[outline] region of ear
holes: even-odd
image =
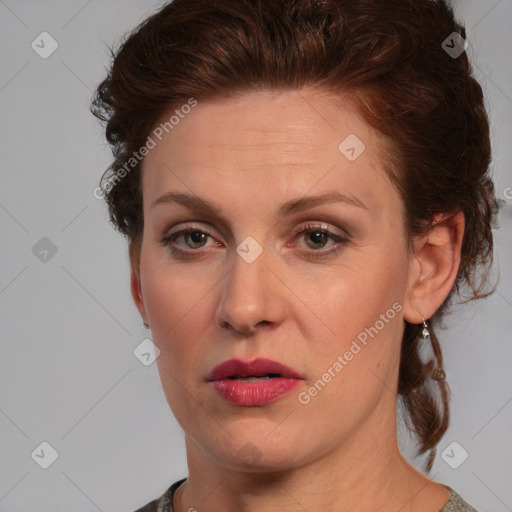
[[[144,322],[149,323],[144,303],[141,284],[140,267],[140,241],[136,240],[130,244],[129,251],[131,270],[131,292],[133,300]]]
[[[404,301],[404,319],[410,323],[417,324],[422,323],[422,314],[426,320],[433,316],[450,292],[457,276],[461,258],[461,251],[465,222],[463,212],[458,212],[454,214],[439,214],[434,219],[430,231],[424,236],[416,238],[413,242],[413,253],[411,257],[408,292]]]
[[[141,286],[140,276],[132,268],[131,277],[131,292],[133,300],[142,318],[143,322],[149,323],[145,307],[142,293]]]

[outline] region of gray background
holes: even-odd
[[[1,350],[0,405],[0,511],[130,511],[161,494],[171,483],[187,474],[182,434],[165,401],[155,365],[145,366],[134,356],[133,350],[148,336],[129,295],[129,268],[125,242],[107,223],[105,206],[92,195],[101,174],[111,158],[99,126],[88,110],[92,91],[102,78],[109,57],[105,48],[161,5],[151,0],[67,0],[0,0],[1,77],[0,81],[1,165],[0,210],[2,261],[0,272]],[[498,196],[504,200],[500,231],[496,233],[496,268],[500,275],[498,290],[489,300],[458,308],[448,319],[444,339],[446,367],[453,393],[451,428],[440,444],[440,453],[454,441],[461,445],[448,450],[453,462],[467,450],[469,458],[455,470],[439,455],[431,476],[453,487],[481,512],[512,511],[512,389],[511,378],[512,286],[510,256],[512,245],[512,144],[511,0],[466,0],[455,5],[468,30],[469,52],[484,87],[493,126],[494,168]],[[43,30],[49,32],[60,46],[48,59],[42,59],[30,46]],[[49,451],[36,450],[44,440],[58,452],[58,459],[46,470],[34,462],[49,458]],[[47,236],[58,252],[43,255]]]

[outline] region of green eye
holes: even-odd
[[[299,237],[302,248],[306,250],[303,254],[307,257],[311,258],[324,259],[337,254],[349,241],[348,235],[345,236],[336,234],[332,232],[324,226],[309,224],[300,228],[296,231],[295,236]]]
[[[205,244],[209,235],[203,232],[195,230],[197,231],[190,231],[183,235],[182,235],[184,239],[186,244],[191,248],[195,249],[203,247]]]
[[[305,239],[306,243],[309,247],[313,249],[322,248],[325,246],[329,239],[329,235],[326,231],[318,229],[318,230],[311,231],[308,233],[306,233],[306,237]]]
[[[164,237],[161,241],[162,245],[170,249],[174,254],[183,253],[187,251],[199,249],[207,246],[208,240],[211,236],[210,233],[197,229],[192,229],[184,229],[173,234]]]

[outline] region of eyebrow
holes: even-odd
[[[315,196],[307,196],[300,198],[290,200],[280,205],[277,211],[277,216],[281,218],[291,214],[301,212],[320,205],[339,202],[367,210],[369,209],[364,203],[357,198],[351,195],[343,194],[336,192]],[[173,192],[169,192],[161,196],[152,203],[151,209],[159,205],[175,202],[184,206],[191,210],[206,214],[213,216],[220,216],[220,208],[213,203],[196,195]]]

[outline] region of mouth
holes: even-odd
[[[213,384],[213,389],[226,401],[239,406],[251,407],[267,405],[276,401],[300,385],[304,379],[297,372],[282,364],[268,359],[259,358],[252,361],[243,361],[236,359],[229,360],[217,366],[208,374],[207,381]]]
[[[280,374],[263,374],[265,375],[245,376],[239,376],[241,375],[233,376],[228,376],[227,379],[231,380],[235,380],[241,382],[258,382],[262,380],[272,379],[282,377],[282,375]]]
[[[280,378],[297,379],[303,379],[297,372],[281,363],[268,359],[258,358],[251,361],[244,361],[237,359],[228,360],[215,367],[207,376],[207,381],[214,381],[227,379],[230,380],[244,382],[258,382],[265,380]]]

